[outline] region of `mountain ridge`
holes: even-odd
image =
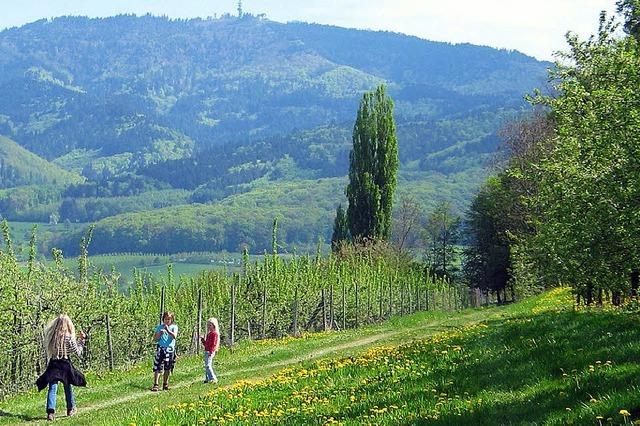
[[[25,148],[64,168],[83,175],[87,183],[48,191],[46,204],[34,189],[22,188],[21,197],[9,200],[11,215],[1,209],[6,193],[0,194],[0,213],[11,219],[42,221],[53,214],[68,222],[101,221],[110,228],[95,237],[95,245],[114,246],[108,239],[127,230],[117,228],[116,214],[144,230],[145,212],[162,207],[186,213],[189,208],[175,206],[208,203],[216,210],[235,194],[263,199],[253,207],[257,218],[272,214],[282,192],[306,185],[322,187],[318,202],[286,207],[296,211],[295,226],[288,228],[292,245],[328,238],[326,220],[343,197],[335,182],[346,177],[353,122],[362,94],[383,82],[394,101],[404,194],[416,193],[425,212],[438,201],[451,201],[459,214],[487,171],[483,169],[499,143],[498,128],[528,109],[522,96],[545,84],[548,64],[518,52],[473,45],[435,42],[391,32],[359,30],[307,23],[280,23],[253,16],[171,20],[163,17],[122,15],[108,18],[60,17],[0,32],[0,131]],[[224,249],[234,249],[255,240],[234,231],[239,224],[223,220],[212,229],[217,236],[224,235]],[[188,240],[205,241],[205,234],[183,235],[194,215],[184,213],[183,223],[171,224]],[[147,233],[131,244],[131,251],[152,250]],[[260,189],[272,186],[272,206],[267,206]],[[297,222],[297,216],[306,217],[311,225]],[[62,245],[76,248],[77,242],[67,240]],[[149,227],[156,220],[148,216]],[[262,250],[262,242],[252,249]]]

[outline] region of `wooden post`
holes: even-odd
[[[346,328],[346,296],[345,283],[346,282],[342,281],[342,329],[345,330]]]
[[[326,302],[326,292],[324,288],[323,288],[321,292],[322,308],[322,327],[323,331],[327,331],[327,327]]]
[[[427,287],[425,287],[425,304],[424,302],[425,311],[429,311],[429,292]]]
[[[165,287],[163,284],[161,291],[161,295],[159,319],[159,323],[162,323],[162,317],[164,312],[165,306]]]
[[[367,286],[367,315],[366,322],[369,322],[371,319],[371,283],[368,283]]]
[[[383,285],[383,280],[378,277],[379,283],[378,288],[379,286],[379,313],[378,320],[381,321],[383,317],[383,290],[384,292]]]
[[[334,289],[333,282],[330,286],[330,302],[329,307],[330,327],[332,329],[334,329],[335,320],[334,315]]]
[[[198,291],[198,297],[197,318],[197,322],[196,345],[196,353],[199,353],[200,349],[200,335],[202,328],[202,291],[201,287]]]
[[[261,330],[261,339],[265,339],[266,337],[266,320],[267,298],[267,292],[266,281],[263,285],[262,298],[262,309]]]
[[[355,286],[355,328],[359,328],[359,323],[358,319],[359,315],[359,289],[358,282],[357,278],[354,282]]]
[[[392,292],[393,282],[390,276],[390,280],[388,284],[388,315],[389,319],[392,315],[393,309],[393,302],[392,300],[393,296]]]
[[[251,327],[251,323],[250,319],[247,319],[247,329],[248,339],[251,340],[252,338]]]
[[[113,371],[114,367],[114,359],[111,330],[109,316],[107,313],[105,316],[106,332],[108,352],[109,371]]]
[[[233,277],[231,283],[231,312],[230,319],[231,317],[230,324],[230,346],[233,346],[235,342],[235,337],[236,305],[236,279],[237,278]]]
[[[298,332],[298,290],[297,285],[294,291],[293,312],[293,334],[296,338],[297,337],[299,333]]]

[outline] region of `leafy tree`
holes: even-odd
[[[422,213],[419,203],[412,197],[403,197],[397,213],[394,217],[394,222],[393,235],[394,243],[399,251],[409,247],[415,247],[417,239],[420,239],[414,235],[414,231],[419,227],[421,219]]]
[[[428,215],[427,222],[427,226],[423,234],[423,240],[426,242],[428,263],[435,272],[443,276],[451,276],[455,271],[453,265],[456,253],[456,245],[460,238],[461,218],[453,214],[453,210],[450,202],[441,202],[436,206],[435,210]]]
[[[504,180],[506,175],[502,174],[495,177],[490,178],[472,202],[467,213],[465,222],[469,239],[469,244],[464,250],[463,273],[470,287],[479,289],[486,293],[491,292],[496,294],[499,303],[506,299],[506,290],[511,278],[510,246],[512,242],[509,237],[509,212],[513,199],[509,189],[505,187]],[[505,296],[501,298],[501,292]],[[514,293],[512,289],[512,298]]]
[[[384,85],[380,85],[375,92],[365,93],[361,101],[353,131],[353,148],[350,154],[349,181],[346,191],[348,201],[347,218],[351,235],[356,239],[377,239],[386,240],[390,237],[393,197],[397,182],[397,172],[399,163],[396,130],[393,114],[393,102],[386,94]]]
[[[520,245],[536,232],[533,220],[538,210],[535,204],[526,202],[539,193],[541,163],[552,153],[555,138],[554,121],[552,116],[548,111],[539,109],[507,124],[500,132],[502,143],[497,155],[499,172],[495,178],[487,182],[472,204],[467,215],[467,222],[473,242],[465,254],[466,262],[466,275],[469,280],[469,268],[473,269],[472,257],[480,253],[492,262],[481,281],[488,280],[485,287],[499,295],[501,289],[506,300],[506,288],[510,289],[513,299],[517,293],[522,296],[540,291],[540,283],[533,278],[537,274],[532,265],[517,254]],[[489,244],[481,242],[489,237]],[[477,284],[470,280],[472,287]],[[503,277],[506,281],[501,283]]]
[[[626,32],[632,36],[638,41],[640,42],[640,0],[619,0],[617,3],[617,9],[619,13],[622,13],[625,19],[624,27]]]
[[[556,122],[556,141],[551,154],[540,165],[539,192],[530,199],[538,211],[535,220],[536,233],[527,243],[529,253],[541,269],[546,280],[571,282],[576,291],[590,302],[597,287],[612,291],[614,302],[619,300],[618,295],[637,285],[637,272],[640,259],[640,218],[637,213],[640,208],[640,150],[640,105],[637,101],[637,90],[640,85],[640,53],[637,40],[633,36],[617,37],[615,22],[602,15],[598,35],[583,42],[572,34],[567,38],[572,51],[566,55],[567,62],[555,74],[559,96],[555,98],[538,97],[537,101],[550,106]],[[634,6],[636,2],[626,2],[622,4]]]
[[[339,204],[337,208],[332,237],[331,238],[331,245],[333,251],[338,251],[341,245],[349,240],[349,232],[347,220],[345,212],[341,204]]]

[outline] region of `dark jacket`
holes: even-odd
[[[72,364],[70,360],[66,358],[59,358],[61,359],[52,358],[49,362],[47,368],[41,376],[35,381],[39,391],[40,391],[47,387],[51,383],[62,382],[65,384],[70,384],[76,386],[86,386],[86,379],[82,372],[78,371]]]

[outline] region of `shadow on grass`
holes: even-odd
[[[22,414],[16,414],[0,410],[0,418],[9,418],[18,419],[24,421],[33,421],[42,420],[46,419],[44,413],[42,416],[36,417],[31,416]]]
[[[421,417],[428,414],[432,417],[414,419],[411,424],[449,425],[558,424],[573,419],[573,424],[597,424],[595,415],[612,416],[614,424],[621,424],[622,419],[617,410],[629,408],[631,421],[640,418],[640,397],[637,390],[640,373],[640,328],[636,326],[637,316],[603,311],[574,312],[562,311],[528,316],[486,320],[487,328],[468,332],[439,344],[418,347],[418,352],[411,356],[420,365],[428,366],[429,374],[395,386],[386,381],[381,384],[365,386],[367,393],[380,395],[385,386],[398,393],[395,398],[378,398],[344,414],[347,420],[360,419],[370,411],[370,405],[386,406],[406,404]],[[448,401],[436,404],[440,391],[449,396],[467,395],[456,398],[476,401],[472,410],[447,407]],[[439,351],[445,353],[454,344],[463,349],[453,358],[438,356]],[[429,388],[437,388],[437,393],[430,395]],[[603,402],[590,403],[592,399]]]

